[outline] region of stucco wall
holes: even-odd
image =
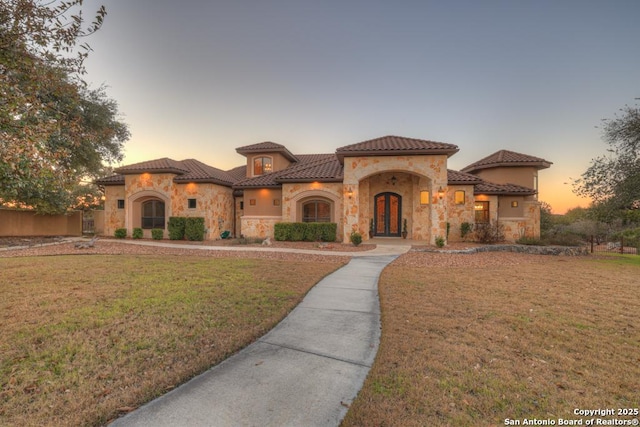
[[[255,175],[253,173],[254,159],[264,157],[268,157],[272,159],[273,172],[285,169],[287,167],[292,163],[280,153],[258,153],[247,156],[247,170],[246,177],[252,177]]]
[[[520,166],[516,167],[502,167],[486,169],[482,169],[474,173],[476,175],[482,179],[491,182],[499,184],[514,184],[524,186],[533,189],[534,187],[534,180],[538,175],[537,169],[533,167],[527,167]]]
[[[244,189],[244,214],[250,216],[282,216],[282,190],[279,188],[265,188],[263,189]]]

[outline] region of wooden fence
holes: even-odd
[[[82,236],[82,212],[75,211],[68,214],[56,215],[38,215],[31,211],[26,211],[6,209],[0,209],[0,236],[5,237],[51,236]]]

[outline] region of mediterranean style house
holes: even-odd
[[[540,237],[540,205],[537,200],[538,170],[550,167],[551,162],[538,157],[502,150],[457,171],[447,169],[448,158],[460,150],[457,145],[396,136],[386,136],[342,147],[330,154],[293,154],[283,145],[267,141],[235,149],[247,159],[247,164],[225,171],[192,159],[178,161],[165,158],[124,166],[115,170],[116,174],[96,181],[105,189],[105,235],[113,235],[116,228],[126,228],[130,236],[133,228],[142,228],[147,238],[152,228],[166,229],[169,216],[205,217],[206,240],[218,239],[225,230],[236,237],[272,237],[277,222],[335,222],[338,226],[338,239],[347,242],[352,231],[360,231],[366,241],[371,231],[373,237],[399,237],[405,225],[409,239],[434,244],[436,237],[460,241],[462,224],[497,223],[503,226],[506,240],[514,241],[523,236]]]

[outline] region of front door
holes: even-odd
[[[399,237],[401,234],[401,196],[395,193],[386,192],[375,195],[374,204],[374,215],[375,221],[374,228],[376,236],[390,236]]]

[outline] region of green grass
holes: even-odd
[[[618,254],[612,253],[606,255],[599,258],[598,261],[605,263],[610,263],[616,265],[630,265],[640,267],[640,255],[622,254]]]

